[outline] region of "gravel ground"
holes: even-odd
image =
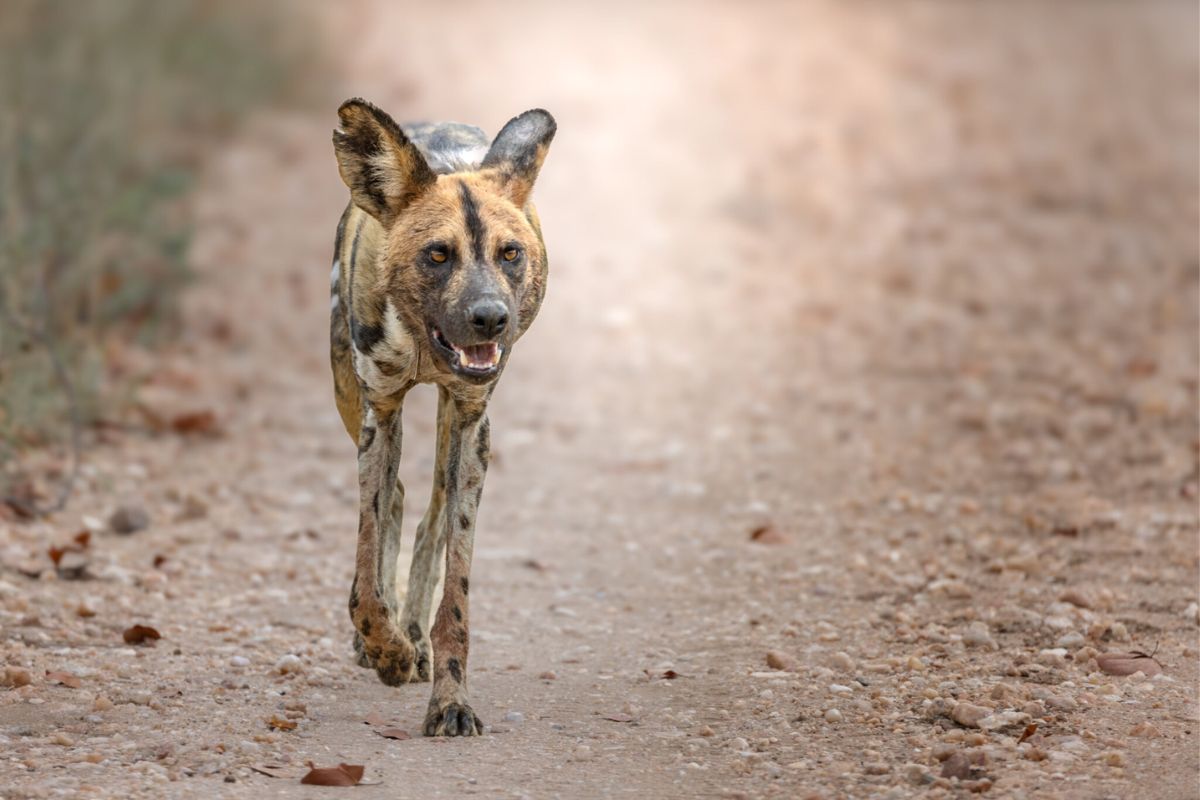
[[[338,96],[322,114],[261,115],[210,165],[198,198],[197,272],[182,343],[163,354],[114,353],[125,370],[152,372],[141,403],[166,430],[102,429],[68,510],[44,521],[0,523],[0,797],[317,797],[340,791],[299,785],[306,765],[365,764],[363,797],[837,797],[1190,798],[1200,790],[1198,679],[1198,148],[1197,9],[1190,3],[656,5],[650,10],[457,3],[421,13],[385,2],[355,2],[327,28],[343,59],[342,91],[368,97],[400,116],[467,118],[493,130],[518,110],[544,104],[561,126],[537,193],[552,257],[550,293],[539,321],[518,349],[492,407],[494,463],[483,501],[473,579],[471,690],[490,735],[474,741],[418,737],[428,685],[388,688],[351,663],[346,605],[355,535],[354,453],[333,406],[326,350],[327,261],[343,196],[328,142]],[[427,391],[408,404],[405,463],[410,537],[430,479],[434,398]],[[1098,653],[1153,650],[1130,677],[1105,673]],[[88,546],[52,567],[46,551],[88,530]],[[137,623],[159,631],[157,643],[127,644],[122,633]],[[403,741],[379,736],[383,721],[415,735]]]

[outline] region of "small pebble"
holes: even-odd
[[[249,659],[243,656],[237,655],[230,658],[230,665],[236,667],[247,667],[250,663]]]
[[[511,710],[504,714],[503,719],[504,722],[512,724],[522,724],[525,718],[522,712]]]
[[[1055,643],[1057,647],[1069,649],[1076,649],[1082,647],[1086,641],[1085,637],[1080,633],[1076,631],[1072,631],[1064,634],[1057,639]]]
[[[150,520],[147,512],[140,506],[127,505],[117,508],[109,518],[109,527],[116,533],[126,535],[148,528]]]
[[[114,707],[114,703],[106,695],[100,694],[95,697],[92,704],[92,709],[97,712],[101,712],[109,710]]]
[[[830,664],[836,669],[846,672],[852,672],[856,665],[854,661],[847,653],[839,651],[834,654],[830,657]]]
[[[297,655],[291,654],[286,654],[276,662],[275,667],[276,671],[280,674],[292,674],[301,672],[303,668],[303,664],[301,660]]]
[[[791,657],[781,651],[775,650],[771,650],[766,653],[766,662],[769,667],[776,670],[785,670],[790,671],[794,669],[795,663]]]
[[[843,719],[843,715],[837,708],[831,708],[826,711],[824,715],[825,720],[830,723],[840,723]]]
[[[0,678],[0,685],[11,686],[9,687],[17,688],[31,684],[32,677],[30,671],[21,667],[7,666]]]

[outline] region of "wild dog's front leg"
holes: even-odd
[[[450,424],[452,416],[450,395],[445,387],[439,387],[436,457],[430,503],[416,531],[406,597],[400,624],[417,650],[417,680],[423,681],[431,678],[431,646],[428,630],[433,593],[441,575],[441,556],[445,543],[446,467],[451,433]]]
[[[489,455],[489,427],[482,406],[465,409],[457,401],[453,408],[446,467],[446,507],[443,515],[446,527],[446,576],[443,595],[432,630],[432,640],[434,655],[433,690],[424,725],[424,735],[465,736],[483,734],[483,724],[468,703],[467,662],[469,643],[469,577],[473,546],[474,525]]]
[[[385,684],[396,685],[412,680],[415,662],[413,645],[395,625],[395,547],[385,541],[400,454],[401,436],[400,411],[379,413],[367,406],[359,438],[360,513],[355,576],[349,603],[350,614],[361,643],[363,657]]]

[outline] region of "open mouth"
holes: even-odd
[[[488,375],[498,369],[502,351],[501,345],[494,341],[460,347],[452,343],[436,328],[432,328],[432,337],[435,343],[444,350],[451,367],[471,375]]]

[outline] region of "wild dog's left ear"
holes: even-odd
[[[341,177],[350,190],[354,203],[386,226],[391,224],[402,209],[427,188],[436,182],[436,176],[421,154],[391,117],[373,105],[358,97],[344,102],[338,110],[341,127],[333,133],[333,142]]]
[[[495,169],[500,179],[502,189],[516,206],[523,207],[528,199],[551,142],[556,132],[556,121],[546,110],[532,109],[510,120],[497,135],[481,164],[481,169]]]

